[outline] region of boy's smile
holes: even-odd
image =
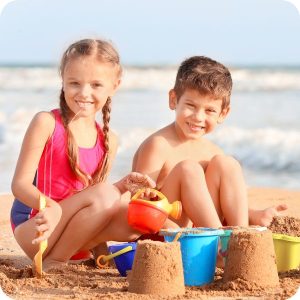
[[[226,116],[229,110],[229,108],[222,109],[222,100],[213,98],[209,95],[204,95],[193,89],[186,89],[178,100],[175,90],[171,90],[169,94],[170,98],[169,103],[171,109],[175,110],[176,117],[175,122],[175,126],[177,133],[181,138],[188,139],[196,139],[214,130],[217,124],[222,122]]]

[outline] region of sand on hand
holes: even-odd
[[[273,244],[272,233],[270,230],[259,231],[254,229],[241,229],[239,230],[233,230],[228,247],[228,254],[224,272],[224,282],[239,280],[243,280],[258,287],[277,287],[279,284],[279,279],[277,271],[275,253]]]
[[[166,243],[148,240],[138,242],[135,256],[132,270],[128,277],[129,281],[129,286],[128,291],[133,293],[144,294],[174,295],[181,295],[185,293],[183,270],[180,246],[179,242]]]

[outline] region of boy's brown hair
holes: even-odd
[[[218,62],[207,57],[203,56],[193,56],[183,61],[178,70],[175,83],[174,90],[178,99],[180,98],[186,89],[193,89],[206,96],[210,96],[216,99],[222,99],[222,109],[229,107],[232,87],[232,80],[231,75],[229,71],[225,66]]]

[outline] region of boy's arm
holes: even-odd
[[[137,172],[148,175],[156,182],[166,160],[166,156],[168,145],[164,138],[155,136],[149,138],[143,142],[135,154],[132,167],[132,171]]]

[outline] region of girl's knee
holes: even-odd
[[[95,211],[99,211],[101,212],[105,211],[108,213],[109,211],[112,215],[114,214],[119,210],[120,206],[120,200],[121,196],[118,189],[112,185],[103,183],[100,183],[95,186],[94,192],[91,196],[91,206]]]

